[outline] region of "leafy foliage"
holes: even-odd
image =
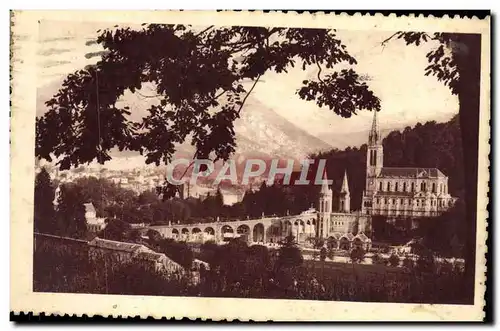
[[[349,268],[315,268],[309,264],[289,270],[285,273],[276,274],[272,265],[278,261],[272,258],[274,252],[267,252],[265,248],[255,250],[270,256],[269,265],[261,264],[262,258],[252,259],[251,246],[247,252],[246,268],[233,268],[226,270],[232,274],[229,279],[225,277],[219,268],[211,268],[200,273],[201,283],[194,286],[187,275],[179,277],[164,277],[150,269],[137,264],[119,264],[88,260],[87,252],[59,247],[55,243],[51,246],[40,247],[34,252],[33,275],[33,289],[37,292],[87,293],[133,295],[186,296],[299,299],[313,300],[416,303],[467,303],[464,291],[456,291],[464,286],[464,274],[461,268],[445,266],[430,273],[417,273],[400,269],[387,269],[383,266],[360,265],[356,270]],[[220,255],[222,259],[234,259],[225,255]]]
[[[130,224],[117,219],[108,219],[106,223],[106,227],[97,235],[100,237],[106,239],[120,241],[126,241],[128,238],[128,234],[131,229]]]
[[[49,111],[37,120],[36,154],[51,161],[51,153],[62,158],[57,162],[62,170],[95,160],[102,163],[110,159],[109,149],[140,151],[146,155],[147,163],[167,163],[171,160],[176,144],[184,142],[189,136],[196,151],[195,157],[203,159],[213,156],[215,160],[227,160],[234,151],[236,145],[233,124],[238,117],[248,95],[261,77],[268,72],[282,73],[299,64],[303,70],[315,64],[319,68],[318,79],[304,82],[298,93],[299,97],[327,106],[341,116],[348,117],[359,109],[380,109],[379,101],[351,68],[335,73],[335,65],[340,63],[355,64],[355,60],[335,34],[335,30],[313,29],[242,27],[220,28],[209,27],[199,32],[189,26],[148,24],[139,29],[120,28],[101,31],[96,41],[106,50],[97,64],[68,75],[61,89],[47,104]],[[148,109],[148,115],[139,122],[133,122],[128,115],[134,110],[119,106],[118,100],[128,91],[149,98],[154,98],[157,102]],[[145,96],[142,88],[148,85],[153,87],[154,94]],[[247,80],[253,80],[252,88],[247,90],[242,84]],[[321,69],[333,71],[322,78]]]
[[[359,263],[363,261],[365,257],[365,252],[363,248],[359,246],[355,246],[350,252],[350,258],[353,264],[354,263]]]
[[[324,247],[323,246],[320,250],[319,255],[321,261],[325,261],[327,256],[327,249]]]
[[[57,234],[70,237],[81,238],[85,237],[87,231],[85,215],[85,209],[83,204],[82,193],[77,186],[70,184],[61,185],[61,192],[59,198],[58,210],[56,215],[58,223],[57,230]]]
[[[438,46],[426,54],[429,64],[425,69],[425,76],[433,75],[446,86],[448,86],[453,94],[458,94],[459,90],[460,72],[462,68],[460,66],[461,62],[459,58],[464,56],[464,53],[471,51],[461,34],[453,33],[435,33],[431,35],[424,32],[399,32],[393,35],[399,39],[403,39],[407,45],[413,44],[417,46],[423,43],[430,41],[438,42]]]
[[[285,268],[292,268],[301,265],[303,261],[303,257],[301,253],[300,249],[295,241],[295,237],[291,235],[285,238],[280,244],[281,245],[278,252],[279,256],[278,263],[278,269]]]
[[[395,254],[391,254],[391,256],[390,256],[388,261],[390,266],[391,266],[395,267],[399,265],[400,260],[398,256]]]
[[[184,242],[179,242],[172,239],[162,239],[156,243],[157,247],[159,248],[159,252],[163,253],[174,261],[178,263],[182,266],[189,269],[192,265],[193,259],[194,258],[193,253],[189,246]]]

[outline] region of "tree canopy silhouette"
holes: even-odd
[[[227,160],[235,150],[236,144],[233,123],[238,118],[247,98],[261,77],[268,72],[284,73],[298,64],[304,69],[315,65],[318,69],[317,77],[297,83],[299,97],[329,108],[340,116],[349,117],[359,109],[379,110],[381,103],[353,69],[332,70],[336,64],[343,63],[354,65],[356,61],[337,37],[334,30],[318,29],[243,27],[217,28],[211,26],[201,31],[182,25],[144,24],[141,29],[116,28],[98,32],[97,43],[104,47],[103,58],[94,65],[68,75],[59,91],[46,104],[50,110],[36,121],[36,155],[51,161],[51,153],[59,158],[58,165],[63,170],[96,160],[101,163],[111,159],[109,151],[116,147],[120,150],[138,151],[146,156],[146,163],[169,163],[177,145],[189,139],[196,150],[195,157],[201,159]],[[127,106],[121,107],[118,101],[128,90],[145,98],[154,98],[158,102],[150,106],[145,117],[136,123],[129,118],[131,111]],[[147,84],[153,86],[154,94],[145,95],[142,89]],[[253,81],[251,88],[244,87],[243,82]]]
[[[55,219],[55,214],[53,202],[55,191],[49,174],[45,168],[42,168],[40,172],[36,176],[35,180],[34,199],[34,223],[35,231],[46,233],[55,233],[57,229],[57,223]]]
[[[429,52],[427,56],[429,64],[425,71],[425,75],[433,75],[446,86],[450,89],[451,93],[458,96],[460,116],[460,124],[462,131],[462,141],[464,142],[463,161],[465,172],[464,184],[467,189],[465,193],[466,206],[467,232],[471,234],[465,238],[466,262],[466,272],[469,284],[467,288],[470,297],[473,301],[475,262],[476,207],[477,203],[478,149],[481,72],[481,34],[451,33],[445,33],[439,32],[432,34],[421,32],[397,32],[385,40],[383,44],[394,38],[403,39],[407,45],[419,45],[424,42],[433,41],[438,43],[438,47]]]

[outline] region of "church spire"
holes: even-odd
[[[328,194],[329,192],[328,182],[326,170],[325,170],[323,174],[322,188],[321,189],[320,193],[323,194]]]
[[[373,118],[372,125],[369,135],[369,143],[372,145],[378,144],[379,142],[380,137],[380,133],[377,118],[377,112],[378,111],[374,110],[374,114]]]
[[[349,188],[348,183],[347,172],[345,171],[344,175],[341,189],[341,193],[349,193]]]

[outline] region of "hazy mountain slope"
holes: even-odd
[[[272,110],[268,108],[250,96],[244,108],[241,113],[241,117],[235,121],[235,127],[237,146],[235,158],[241,161],[248,158],[261,158],[266,159],[277,158],[286,159],[284,158],[301,159],[312,153],[330,149],[330,145],[292,123]],[[137,121],[146,114],[146,109],[156,101],[149,99],[141,99],[136,96],[126,95],[127,103],[132,110],[131,119]],[[45,102],[57,92],[61,82],[56,81],[38,90],[37,97],[37,116],[43,115],[46,111]],[[192,154],[194,150],[189,144],[184,144],[179,147],[178,155],[185,157]],[[136,153],[125,153],[116,150],[111,153],[116,157],[127,157],[131,162],[134,157],[142,158]],[[138,164],[137,161],[130,164]]]

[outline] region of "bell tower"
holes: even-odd
[[[324,171],[322,185],[319,197],[318,220],[318,228],[316,232],[317,236],[321,238],[327,237],[329,228],[332,210],[333,192],[328,185],[328,181],[326,171]]]
[[[377,111],[374,111],[374,114],[372,124],[368,139],[367,156],[366,186],[366,191],[368,192],[376,190],[374,177],[375,179],[380,173],[383,166],[383,148],[382,141],[377,119]]]

